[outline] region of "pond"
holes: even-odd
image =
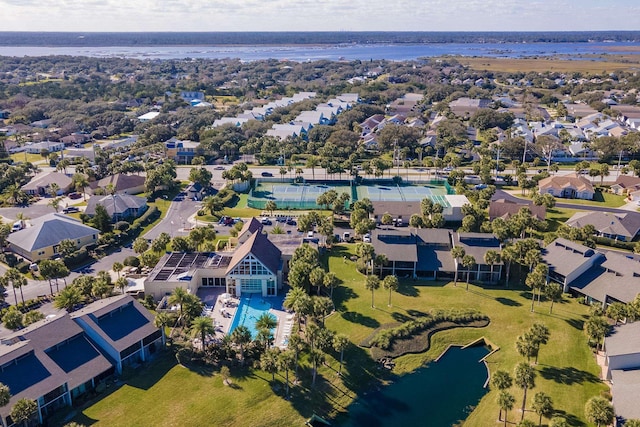
[[[400,377],[393,383],[379,390],[358,398],[349,408],[348,422],[342,426],[395,427],[427,426],[432,427],[449,427],[468,416],[488,390],[483,387],[488,377],[486,366],[479,360],[489,353],[489,349],[480,345],[463,349],[459,347],[452,347],[436,362],[432,362],[410,374]]]

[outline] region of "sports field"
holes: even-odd
[[[430,185],[403,185],[399,186],[387,185],[377,185],[361,185],[357,187],[358,199],[368,198],[372,201],[420,201],[426,198],[430,198],[434,203],[438,203],[446,208],[450,206],[445,197],[447,192],[444,186]]]
[[[434,203],[438,203],[445,208],[451,207],[446,198],[447,190],[444,186],[431,184],[407,185],[379,184],[357,185],[354,192],[352,187],[343,185],[333,185],[329,183],[302,183],[270,182],[258,181],[248,198],[248,206],[253,208],[264,209],[268,201],[274,201],[279,209],[319,209],[323,207],[316,205],[316,199],[323,193],[331,189],[335,190],[338,194],[343,193],[349,194],[351,198],[350,202],[367,198],[372,201],[420,201],[425,198],[430,198]],[[354,196],[358,197],[353,200]]]

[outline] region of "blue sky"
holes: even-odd
[[[6,31],[278,31],[537,31],[640,30],[640,0],[363,0],[36,0],[0,0],[1,30]]]

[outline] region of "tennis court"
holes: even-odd
[[[357,188],[358,199],[367,198],[373,201],[420,201],[425,198],[430,198],[434,203],[438,203],[444,207],[450,206],[446,199],[447,190],[444,186],[426,185],[405,185],[401,186],[383,185],[359,185]]]
[[[248,205],[255,208],[264,209],[264,205],[270,200],[275,202],[279,209],[320,209],[323,207],[316,205],[316,200],[320,195],[329,190],[333,189],[339,194],[343,193],[352,194],[350,186],[338,185],[338,186],[319,183],[307,184],[309,183],[286,183],[264,182],[259,181],[252,191],[248,200]]]

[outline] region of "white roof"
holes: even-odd
[[[159,115],[160,115],[160,112],[154,111],[150,112],[149,112],[138,117],[139,120],[151,120],[155,118]]]
[[[461,207],[464,205],[469,203],[469,201],[466,196],[462,195],[445,195],[444,197],[451,206],[452,207]]]

